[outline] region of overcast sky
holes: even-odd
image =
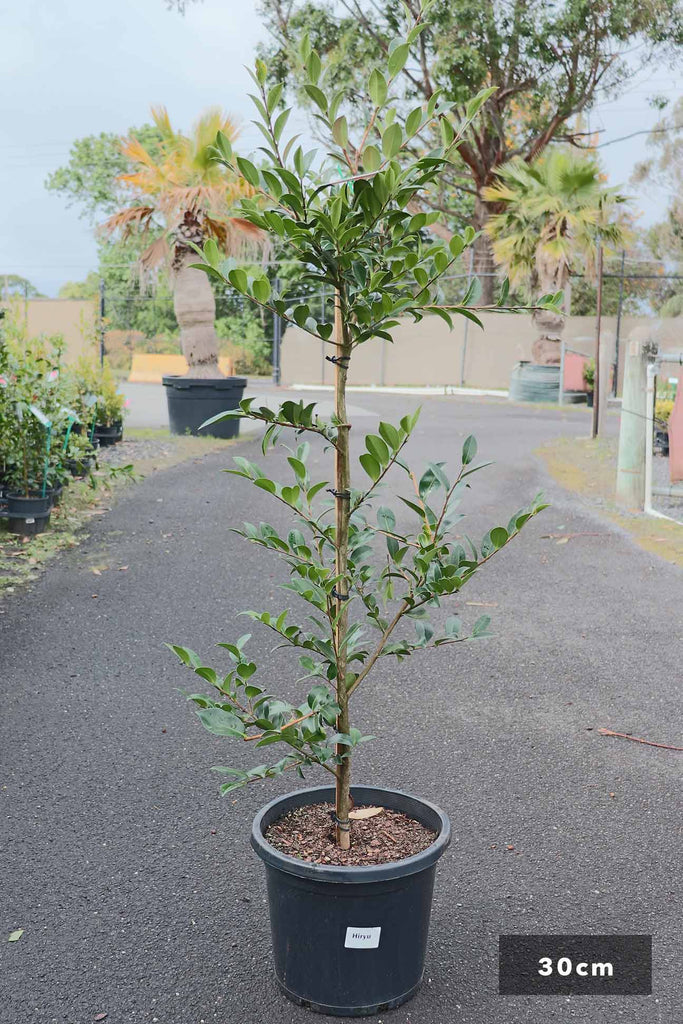
[[[205,106],[219,104],[243,121],[242,150],[246,153],[259,144],[257,131],[250,123],[249,80],[243,64],[252,62],[254,46],[265,35],[256,12],[256,0],[208,0],[189,7],[184,17],[167,10],[163,0],[26,0],[3,7],[0,58],[0,185],[4,203],[0,236],[0,274],[15,273],[28,277],[42,292],[53,296],[64,281],[81,279],[96,265],[91,226],[58,196],[45,191],[44,181],[49,172],[65,162],[73,139],[102,131],[122,132],[149,119],[149,104],[165,103],[175,125],[186,129]],[[629,86],[617,101],[600,102],[590,115],[589,124],[606,141],[653,125],[658,115],[647,105],[647,98],[657,92],[675,100],[683,87],[682,80],[658,64]],[[644,156],[645,135],[600,150],[612,184],[626,183],[635,162]],[[635,193],[644,225],[662,216],[665,197]]]

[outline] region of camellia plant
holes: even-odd
[[[330,420],[322,420],[311,403],[286,401],[275,411],[245,399],[238,410],[226,413],[264,422],[263,455],[288,432],[296,437],[287,459],[293,477],[286,483],[276,482],[251,460],[238,456],[233,471],[286,507],[294,523],[286,535],[270,525],[244,523],[243,537],[280,557],[290,570],[285,588],[309,608],[303,624],[290,622],[290,610],[245,612],[298,654],[304,678],[313,682],[302,702],[294,705],[256,680],[257,667],[247,651],[248,635],[224,644],[234,666],[226,675],[208,666],[189,648],[171,645],[180,660],[214,688],[212,695],[190,694],[203,726],[211,733],[235,738],[255,748],[285,746],[285,756],[254,767],[217,767],[227,778],[222,793],[292,770],[300,774],[315,765],[334,778],[336,842],[343,850],[349,847],[350,778],[354,749],[369,738],[351,721],[351,700],[380,658],[403,659],[419,650],[464,642],[488,634],[489,617],[483,615],[468,631],[454,615],[440,629],[429,621],[429,613],[453,596],[545,506],[539,496],[481,539],[462,542],[452,532],[462,518],[459,507],[473,474],[489,463],[476,463],[477,444],[472,436],[465,440],[457,473],[449,477],[442,462],[432,462],[418,475],[405,462],[405,450],[419,415],[407,412],[398,423],[380,422],[378,431],[365,437],[358,481],[352,464],[346,394],[349,365],[359,346],[390,337],[401,318],[437,315],[451,326],[456,315],[478,323],[476,281],[457,304],[444,304],[439,281],[476,238],[471,229],[445,243],[423,232],[440,215],[410,212],[421,193],[435,182],[457,150],[464,131],[493,90],[483,91],[469,103],[465,122],[454,123],[452,106],[437,93],[402,118],[391,102],[393,86],[423,28],[428,2],[405,36],[392,45],[384,68],[373,69],[368,84],[373,106],[361,135],[352,140],[343,108],[346,97],[329,93],[319,56],[305,38],[298,53],[329,151],[324,159],[284,136],[290,110],[280,108],[282,86],[268,87],[268,68],[258,60],[253,77],[257,91],[253,98],[265,144],[262,165],[233,154],[228,138],[218,134],[215,158],[246,179],[255,194],[242,202],[241,215],[257,228],[273,233],[305,268],[307,281],[334,296],[321,317],[305,303],[292,306],[261,271],[247,272],[222,256],[214,240],[205,242],[198,267],[327,345],[335,371],[335,408]],[[406,490],[398,497],[416,525],[408,531],[379,497],[390,472],[403,475]],[[309,435],[334,456],[333,481],[312,479],[307,468]],[[424,153],[421,140],[436,123],[441,133],[441,147]],[[561,294],[541,297],[536,306],[557,311]],[[504,282],[496,309],[504,309],[509,288]],[[412,635],[398,628],[404,619],[413,621]],[[331,489],[332,501],[321,499]]]

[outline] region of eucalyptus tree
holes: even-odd
[[[496,210],[483,196],[483,189],[492,184],[498,168],[515,155],[532,163],[553,140],[564,139],[579,145],[586,140],[574,119],[577,113],[591,108],[598,99],[613,95],[656,60],[660,65],[677,65],[683,40],[683,9],[679,0],[653,0],[639,5],[627,0],[560,0],[551,4],[538,0],[435,0],[427,29],[412,41],[409,56],[391,87],[400,116],[419,100],[428,101],[436,89],[454,104],[453,115],[462,122],[468,99],[484,87],[493,87],[478,119],[465,130],[456,159],[420,199],[425,208],[441,209],[447,216],[436,224],[441,233],[470,216],[479,232]],[[335,84],[346,91],[350,114],[372,104],[365,69],[386,56],[406,12],[419,12],[420,0],[276,0],[262,0],[261,7],[273,41],[265,47],[274,80],[283,80],[307,100],[306,80],[296,56],[296,44],[306,32],[331,66]],[[493,271],[489,238],[482,232],[474,244],[474,270],[480,274]],[[485,302],[493,301],[493,277],[483,278]]]
[[[265,144],[261,166],[234,153],[227,137],[217,136],[217,159],[250,182],[255,194],[242,202],[241,215],[257,228],[273,233],[305,267],[308,281],[334,296],[323,313],[304,302],[293,304],[272,287],[264,273],[249,274],[222,256],[212,239],[203,245],[201,269],[231,283],[240,293],[327,344],[335,372],[335,412],[325,421],[312,404],[287,400],[275,411],[246,399],[233,414],[264,423],[263,454],[292,432],[297,442],[286,459],[292,476],[288,483],[275,482],[258,464],[238,455],[234,472],[281,504],[294,521],[287,533],[267,524],[244,523],[242,536],[284,560],[290,572],[283,589],[302,600],[309,611],[302,625],[290,622],[290,609],[246,612],[298,655],[304,678],[313,681],[303,702],[295,705],[256,681],[257,666],[247,652],[248,634],[223,645],[234,663],[226,675],[205,664],[192,649],[172,645],[180,660],[215,688],[214,695],[190,694],[202,723],[213,734],[236,737],[259,748],[279,743],[288,749],[281,759],[249,768],[222,766],[215,770],[226,775],[224,794],[263,778],[317,766],[335,778],[337,844],[349,847],[350,772],[354,750],[369,738],[351,721],[351,701],[374,667],[383,658],[403,659],[416,651],[464,642],[487,634],[488,616],[481,617],[468,631],[453,614],[438,628],[428,615],[459,590],[544,507],[540,495],[482,538],[461,543],[452,533],[462,517],[457,509],[474,473],[488,463],[475,463],[477,447],[473,436],[465,440],[457,473],[451,480],[442,462],[432,462],[418,475],[405,462],[405,451],[419,414],[407,412],[398,423],[380,422],[378,432],[366,435],[358,466],[352,464],[346,392],[349,367],[358,348],[379,339],[389,340],[400,319],[439,316],[451,326],[458,315],[478,323],[475,283],[456,305],[443,302],[439,281],[476,238],[470,228],[446,241],[427,239],[422,229],[439,218],[438,212],[411,214],[411,206],[448,166],[490,89],[468,101],[462,120],[453,126],[453,105],[437,91],[400,122],[390,99],[412,46],[425,29],[430,3],[425,2],[406,36],[395,39],[385,61],[369,73],[368,90],[374,101],[366,123],[353,138],[346,117],[339,112],[343,94],[330,88],[319,56],[305,35],[299,46],[300,69],[328,144],[324,162],[285,135],[290,110],[279,108],[283,85],[270,86],[266,63],[256,61],[254,102]],[[333,455],[333,481],[312,479],[308,466],[308,435]],[[414,526],[406,531],[391,507],[378,502],[390,476],[401,475],[407,491],[398,495]],[[415,138],[427,128],[439,132],[441,144],[418,157],[409,155]],[[543,308],[556,308],[560,295],[540,298]],[[406,633],[404,619],[413,621],[414,632]],[[498,309],[507,299],[504,285]],[[330,488],[332,500],[320,500]]]

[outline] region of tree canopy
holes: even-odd
[[[483,6],[478,0],[436,0],[430,7],[427,27],[412,41],[409,57],[394,87],[399,109],[408,109],[442,89],[445,100],[454,103],[453,118],[460,121],[466,99],[487,86],[494,89],[476,124],[470,127],[460,146],[456,166],[425,199],[428,203],[450,215],[452,229],[471,216],[466,197],[474,204],[474,227],[482,229],[490,213],[481,195],[501,164],[515,156],[532,162],[554,138],[581,142],[570,121],[577,113],[590,107],[597,95],[613,93],[656,56],[661,61],[672,59],[676,48],[683,40],[683,11],[679,0],[649,0],[639,5],[627,0],[566,0],[550,5],[541,0],[496,0]],[[321,56],[335,84],[351,102],[347,112],[362,117],[371,103],[364,70],[388,51],[393,39],[401,32],[405,18],[416,14],[420,0],[408,0],[401,6],[393,0],[339,0],[333,5],[315,0],[262,0],[262,11],[275,42],[264,48],[274,77],[290,85],[306,103],[312,102],[296,69],[295,49],[306,32]],[[489,247],[484,236],[475,252],[475,268],[481,273],[491,272]]]

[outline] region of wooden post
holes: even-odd
[[[645,468],[646,418],[647,358],[644,331],[634,331],[625,348],[623,391],[619,438],[616,490],[616,501],[624,507],[634,510],[642,510],[644,506],[645,490]]]
[[[337,439],[335,451],[335,494],[336,526],[335,530],[336,572],[334,644],[337,666],[336,694],[339,711],[336,724],[338,734],[349,734],[349,698],[346,679],[348,654],[346,647],[348,627],[348,547],[350,508],[350,471],[349,428],[346,406],[346,381],[351,353],[343,323],[342,298],[337,290],[335,297],[334,335],[335,347],[335,413],[337,421]],[[350,849],[350,758],[346,757],[336,768],[336,843],[342,849]],[[343,755],[350,751],[346,745],[336,744],[336,754]]]
[[[594,382],[594,401],[591,438],[598,436],[600,421],[600,352],[601,330],[602,302],[603,267],[603,250],[601,244],[598,249],[597,284],[596,338]]]

